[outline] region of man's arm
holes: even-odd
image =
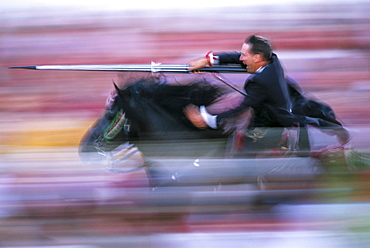
[[[220,53],[216,53],[215,56],[217,56],[218,60],[218,64],[239,64],[243,66],[245,65],[240,61],[241,52],[222,52]]]
[[[212,52],[208,52],[205,57],[201,57],[191,61],[188,63],[191,67],[190,66],[189,70],[194,71],[201,68],[209,66],[213,66],[215,64],[239,64],[243,65],[239,59],[240,57],[240,52],[229,52],[214,54]],[[216,129],[218,128],[217,121],[217,115],[212,115],[207,112],[204,106],[199,107],[194,105],[189,105],[183,109],[184,112],[187,117],[192,123],[196,127],[200,129],[204,129],[208,127]],[[246,107],[241,107],[242,110]],[[239,112],[238,110],[235,112]]]
[[[240,52],[225,52],[217,53],[209,52],[203,57],[201,57],[193,60],[187,63],[191,66],[188,70],[195,71],[201,68],[209,66],[217,65],[232,64],[239,64],[243,67],[245,68],[245,65],[239,60],[240,56]]]
[[[208,127],[207,123],[205,121],[202,116],[200,112],[199,107],[191,104],[191,105],[186,106],[183,111],[192,124],[196,127],[200,129],[204,129]]]

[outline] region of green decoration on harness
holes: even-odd
[[[125,117],[125,113],[123,113],[123,110],[120,110],[116,115],[111,123],[105,130],[103,134],[103,136],[106,141],[110,141],[113,140],[122,129],[126,125],[128,124],[128,120]]]

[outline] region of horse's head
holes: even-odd
[[[189,80],[185,80],[168,82],[165,77],[157,78],[159,77],[149,76],[129,80],[125,82],[126,88],[119,87],[115,84],[115,93],[109,106],[101,117],[85,136],[82,140],[80,146],[80,154],[82,159],[89,163],[95,163],[103,156],[103,164],[106,158],[115,149],[122,144],[132,144],[136,146],[145,154],[152,153],[154,149],[174,141],[192,140],[225,137],[221,131],[211,130],[200,130],[193,126],[184,114],[183,109],[190,104],[207,106],[217,101],[224,92],[224,88],[210,83],[203,77],[195,76]],[[149,147],[147,143],[155,144]]]

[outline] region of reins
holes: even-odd
[[[219,76],[214,73],[211,73],[211,75],[221,82],[230,87],[231,88],[244,96],[247,96],[247,94],[236,87],[230,83],[229,83],[225,80]]]

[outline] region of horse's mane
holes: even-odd
[[[213,85],[203,78],[195,77],[195,79],[188,82],[168,83],[155,77],[143,77],[130,82],[128,87],[122,90],[117,89],[123,101],[123,108],[126,114],[126,117],[132,121],[133,125],[144,132],[157,133],[174,131],[197,130],[185,116],[183,109],[190,104],[208,106],[218,101],[225,92],[225,88],[218,85]]]
[[[193,104],[198,106],[203,105],[208,106],[218,101],[225,92],[225,88],[218,85],[211,84],[204,78],[200,78],[198,77],[193,80],[186,83],[187,84],[179,83],[167,83],[157,79],[156,77],[145,77],[137,79],[121,92],[128,95],[140,104],[147,104],[148,99],[152,103],[171,112],[175,112],[182,111],[183,108],[189,104]]]

